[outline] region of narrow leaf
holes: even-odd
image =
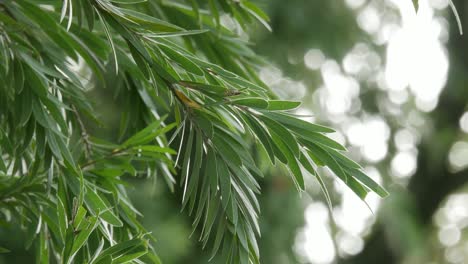
[[[274,100],[269,100],[268,102],[268,106],[267,110],[274,111],[276,111],[281,110],[279,111],[287,110],[291,110],[295,109],[301,105],[301,102],[290,101]]]

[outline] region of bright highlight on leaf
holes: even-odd
[[[460,18],[457,10],[452,0],[449,0],[449,4],[455,16],[457,23],[460,34],[461,35],[463,35],[463,26],[462,26]]]

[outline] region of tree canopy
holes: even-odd
[[[252,2],[224,0],[196,1],[27,0],[23,1],[0,1],[0,78],[3,82],[0,93],[0,219],[5,226],[18,226],[25,234],[25,247],[34,249],[38,263],[160,263],[153,242],[156,238],[147,232],[140,222],[140,214],[133,206],[128,196],[129,178],[136,177],[165,180],[168,188],[180,196],[181,208],[193,219],[193,228],[199,230],[199,241],[227,263],[260,263],[258,244],[260,207],[257,199],[261,192],[258,180],[264,177],[256,157],[262,155],[268,158],[272,165],[287,168],[297,191],[305,190],[304,177],[315,177],[328,201],[330,196],[316,168],[327,167],[362,200],[372,191],[385,198],[387,192],[363,172],[360,165],[346,157],[344,147],[326,135],[334,129],[308,122],[293,112],[301,102],[281,100],[258,77],[258,69],[267,62],[254,53],[244,35],[249,33],[249,28],[259,23],[269,29],[268,16]],[[102,104],[113,104],[116,112],[100,113]],[[240,33],[226,26],[226,20],[240,25],[244,30]],[[8,251],[8,245],[1,245],[1,251]],[[103,120],[103,114],[113,117]],[[118,127],[110,132],[106,127]]]

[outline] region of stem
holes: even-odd
[[[79,125],[82,132],[81,134],[83,141],[85,145],[85,156],[87,160],[88,160],[91,154],[92,154],[91,143],[89,140],[89,134],[88,134],[83,122],[75,106],[75,105],[72,104],[72,109],[75,115]]]
[[[81,165],[80,166],[81,169],[84,169],[90,166],[95,164],[100,161],[111,158],[117,156],[121,154],[126,154],[124,153],[127,149],[128,151],[128,148],[125,148],[121,149],[117,149],[113,151],[107,155],[97,159],[93,160],[91,160]]]

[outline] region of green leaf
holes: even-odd
[[[242,116],[247,125],[252,131],[253,134],[260,140],[261,144],[258,145],[260,145],[265,149],[272,163],[275,164],[275,154],[272,146],[273,144],[267,132],[257,120],[253,117],[247,114],[242,114]]]
[[[212,260],[218,251],[220,247],[222,240],[224,236],[225,230],[225,220],[220,220],[218,226],[216,233],[216,236],[213,244],[212,251],[211,255],[210,260]]]
[[[73,242],[73,245],[71,249],[70,257],[67,262],[67,264],[73,263],[73,259],[78,251],[87,241],[90,235],[98,225],[98,218],[94,216],[87,218],[87,225],[81,230],[80,231],[76,237]]]
[[[126,147],[138,145],[145,144],[155,139],[155,137],[161,133],[160,127],[162,122],[166,119],[163,117],[153,122],[145,128],[141,130],[129,138],[124,142],[122,144],[123,147]]]
[[[314,156],[311,156],[311,158],[318,158],[321,162],[327,166],[343,181],[347,184],[348,180],[349,180],[346,173],[345,172],[342,167],[325,149],[318,145],[313,143],[308,142],[304,142],[307,147],[308,147],[310,151]]]
[[[192,225],[195,232],[196,226],[197,228],[201,220],[211,192],[210,189],[211,188],[210,183],[211,179],[209,178],[216,178],[217,174],[216,170],[212,170],[210,174],[207,174],[208,161],[205,161],[203,165],[202,164],[202,169],[200,173],[202,177],[202,183],[200,191],[196,213]]]
[[[23,67],[22,63],[20,61],[16,61],[13,66],[14,76],[15,84],[17,92],[22,92],[24,88],[25,79]]]
[[[135,4],[147,2],[149,0],[110,0],[111,2],[121,4]]]
[[[209,0],[209,6],[211,13],[211,14],[214,18],[217,26],[221,25],[220,24],[220,16],[216,3],[217,2],[213,0]]]
[[[203,76],[204,74],[200,67],[198,67],[196,63],[195,63],[187,57],[171,48],[171,47],[163,45],[159,46],[168,57],[178,64],[187,71],[200,76]]]
[[[218,188],[218,179],[219,177],[217,171],[218,171],[217,166],[217,161],[215,151],[211,150],[209,152],[208,150],[206,161],[207,165],[206,170],[207,175],[205,175],[205,177],[209,177],[210,187],[210,189],[211,193],[215,194],[217,192]]]
[[[269,100],[268,102],[268,106],[267,110],[274,111],[278,111],[291,110],[295,109],[301,105],[301,102],[290,101],[276,100]]]
[[[50,253],[49,246],[49,240],[47,237],[46,232],[41,232],[39,238],[39,254],[37,259],[41,262],[39,263],[50,263],[49,257]]]
[[[118,8],[119,11],[123,13],[125,18],[129,19],[134,22],[146,29],[150,30],[154,32],[167,32],[182,31],[185,30],[173,24],[167,22],[134,10],[122,8]]]
[[[268,101],[265,100],[261,98],[243,98],[239,99],[236,99],[231,101],[232,104],[250,107],[253,108],[262,109],[266,109],[268,106]]]
[[[5,173],[7,170],[6,166],[2,157],[2,153],[0,148],[0,171]]]
[[[20,55],[23,59],[25,63],[38,73],[41,74],[46,74],[52,77],[58,78],[60,79],[64,77],[60,74],[60,73],[53,69],[50,69],[48,66],[41,64],[27,54],[23,53],[20,53]]]
[[[85,218],[87,212],[85,208],[83,206],[79,206],[75,216],[74,218],[73,227],[76,229],[78,229]]]
[[[50,149],[54,155],[59,161],[63,161],[63,157],[57,142],[56,138],[53,133],[47,133],[47,141]]]
[[[148,51],[143,44],[140,39],[139,39],[134,35],[132,33],[127,27],[119,22],[113,17],[110,14],[106,13],[101,13],[102,15],[108,23],[110,25],[126,40],[132,54],[135,59],[135,54],[137,54],[143,57],[149,64],[152,60],[151,57]],[[137,53],[132,52],[132,49],[133,47],[133,50],[137,51]]]
[[[371,178],[367,175],[361,171],[356,169],[351,169],[352,170],[349,170],[350,175],[351,175],[360,182],[366,186],[371,190],[383,198],[389,195],[389,193],[382,187]]]
[[[186,192],[184,189],[183,204],[183,209],[185,206],[187,201],[190,199],[192,200],[192,204],[190,209],[190,213],[192,212],[196,197],[197,192],[198,184],[202,162],[204,152],[203,149],[203,139],[201,133],[196,133],[194,141],[194,153],[193,162],[191,166],[191,172],[189,178],[186,180],[190,182],[187,186]],[[184,200],[185,197],[189,197]]]
[[[237,237],[239,240],[243,248],[247,251],[249,251],[249,248],[247,238],[245,231],[245,230],[242,223],[241,223],[237,226],[236,231],[236,233]],[[248,261],[244,263],[246,263],[248,264]]]
[[[122,221],[117,217],[111,209],[104,197],[99,196],[97,192],[94,190],[88,189],[85,196],[85,200],[86,204],[91,211],[105,221],[114,226],[115,226],[119,227],[123,225]]]
[[[170,148],[166,147],[162,147],[154,145],[142,145],[144,146],[139,146],[133,147],[133,150],[145,152],[160,153],[164,153],[173,154],[171,155],[177,154],[176,151]]]
[[[308,155],[317,166],[322,167],[326,165],[322,160],[317,157],[314,153],[309,150],[306,150],[306,152]]]
[[[10,250],[3,247],[0,247],[0,254],[3,254],[11,252]]]
[[[229,167],[231,170],[236,179],[239,179],[239,184],[242,183],[246,188],[248,190],[259,194],[260,192],[260,187],[254,177],[249,171],[249,170],[245,168],[241,168],[229,162],[228,163]]]
[[[242,165],[242,161],[240,157],[236,151],[232,148],[226,140],[222,138],[219,134],[215,133],[215,135],[213,139],[213,142],[215,147],[218,151],[221,156],[226,160],[224,161],[229,161],[236,165],[240,166]]]
[[[220,205],[219,201],[216,199],[209,199],[208,202],[207,212],[206,212],[202,230],[202,239],[205,240],[204,245],[205,245],[208,240],[210,233],[211,235],[211,230],[218,214],[219,205]]]
[[[284,155],[286,157],[288,166],[291,172],[294,177],[293,178],[294,182],[299,190],[305,190],[305,184],[301,170],[295,157],[293,153],[289,147],[284,143],[280,136],[273,131],[270,131],[273,140],[276,145]]]
[[[42,98],[43,99],[44,99],[48,97],[48,89],[45,82],[44,77],[45,76],[38,75],[29,67],[25,67],[24,69],[27,76],[31,83],[34,83],[34,85],[24,84],[29,86],[30,87],[32,92],[38,96],[39,97],[34,98],[33,102],[36,101],[40,102]]]
[[[118,264],[132,262],[130,261],[135,260],[146,254],[148,251],[146,247],[137,247],[125,252],[125,254],[113,260],[112,263]]]
[[[190,124],[189,128],[189,133],[188,138],[185,144],[185,150],[181,171],[182,180],[180,182],[181,186],[185,185],[186,186],[188,185],[188,181],[190,166],[190,157],[192,153],[192,149],[193,145],[195,131]],[[183,201],[185,200],[186,187],[185,186],[184,188]],[[180,144],[179,152],[179,156],[181,155],[182,141]],[[176,165],[179,158],[178,156],[176,163]]]
[[[268,23],[269,21],[268,15],[259,8],[253,3],[249,1],[243,1],[241,5],[241,6],[255,17],[259,21],[270,31],[273,31]]]
[[[95,10],[94,8],[88,0],[87,3],[86,3],[82,5],[84,10],[86,10],[82,13],[84,13],[87,21],[89,31],[92,32],[94,28],[95,16]]]
[[[48,141],[54,152],[54,154],[58,153],[57,157],[63,157],[67,167],[73,171],[76,172],[75,162],[69,149],[61,136],[59,136],[54,133],[47,133],[47,137]]]
[[[324,195],[326,201],[330,210],[331,212],[332,210],[332,204],[330,196],[327,188],[324,181],[318,173],[313,167],[311,163],[307,157],[307,152],[303,152],[300,158],[300,162],[305,169],[316,178],[319,183],[321,190]]]
[[[17,3],[20,4],[22,8],[24,13],[33,20],[44,28],[46,28],[52,31],[57,30],[58,26],[55,20],[50,17],[47,13],[42,10],[37,6],[29,2],[25,1],[21,1]]]
[[[129,249],[134,248],[145,245],[145,241],[139,238],[134,239],[121,242],[102,251],[97,258],[93,260],[90,264],[101,263],[103,263],[103,260],[114,255],[119,255],[125,252]]]
[[[270,134],[274,132],[278,135],[285,144],[291,150],[294,155],[294,156],[299,157],[300,153],[299,146],[297,142],[297,140],[285,127],[279,123],[271,119],[266,116],[261,116],[260,118],[264,123],[270,132]]]
[[[419,8],[419,0],[412,0],[414,7],[416,11],[417,12]]]
[[[348,182],[346,183],[349,188],[362,200],[364,201],[369,191],[363,186],[358,181],[351,177],[348,177]]]
[[[213,123],[208,115],[201,111],[194,110],[194,118],[196,122],[196,123],[202,130],[207,137],[212,138],[214,134],[214,130]]]
[[[228,79],[229,80],[239,80],[239,85],[240,83],[242,87],[243,86],[248,83],[248,84],[252,84],[240,78],[235,74],[230,71],[226,70],[218,65],[206,61],[198,58],[194,56],[189,55],[190,59],[196,63],[201,67],[205,68],[214,73]]]
[[[116,177],[120,176],[125,173],[125,172],[126,171],[121,168],[103,168],[101,169],[93,169],[92,172],[100,176],[109,177]]]
[[[159,258],[156,254],[157,253],[151,252],[153,251],[148,251],[145,255],[140,258],[140,259],[142,263],[155,264],[162,264],[161,260]]]
[[[297,118],[293,116],[282,113],[274,112],[265,113],[266,116],[279,122],[291,130],[298,130],[301,132],[305,130],[308,131],[322,133],[331,133],[335,132],[333,129],[326,127],[313,124],[303,120]]]
[[[347,149],[337,142],[319,133],[303,130],[297,128],[293,130],[298,136],[306,140],[314,143],[319,144],[325,147],[339,150],[344,151]]]
[[[186,30],[174,32],[164,33],[165,32],[161,33],[151,34],[150,36],[153,38],[161,38],[178,37],[195,35],[204,34],[202,33],[210,32],[210,30],[208,29],[202,29],[200,30]]]
[[[286,156],[278,146],[278,145],[275,144],[273,140],[272,146],[274,153],[275,157],[279,159],[278,160],[285,164],[289,163],[288,162]]]
[[[65,237],[67,228],[68,228],[68,224],[66,210],[63,203],[61,199],[59,198],[57,201],[57,209],[58,225],[60,230],[60,234],[63,241],[65,241]]]
[[[224,210],[228,206],[229,200],[231,196],[231,175],[225,162],[221,159],[216,159],[218,160],[217,167],[217,172],[218,178],[220,182],[221,198]]]
[[[330,149],[326,150],[342,165],[352,169],[356,169],[360,170],[362,168],[359,164],[348,158],[342,154],[337,151]]]
[[[225,95],[224,94],[227,90],[228,89],[222,86],[209,84],[207,84],[194,82],[188,81],[180,81],[179,84],[185,87],[193,89],[198,90],[204,93],[213,94],[221,96]]]
[[[21,113],[19,123],[20,126],[24,126],[26,124],[30,117],[32,113],[32,97],[30,89],[29,88],[27,89],[23,89],[23,91],[21,94]]]

